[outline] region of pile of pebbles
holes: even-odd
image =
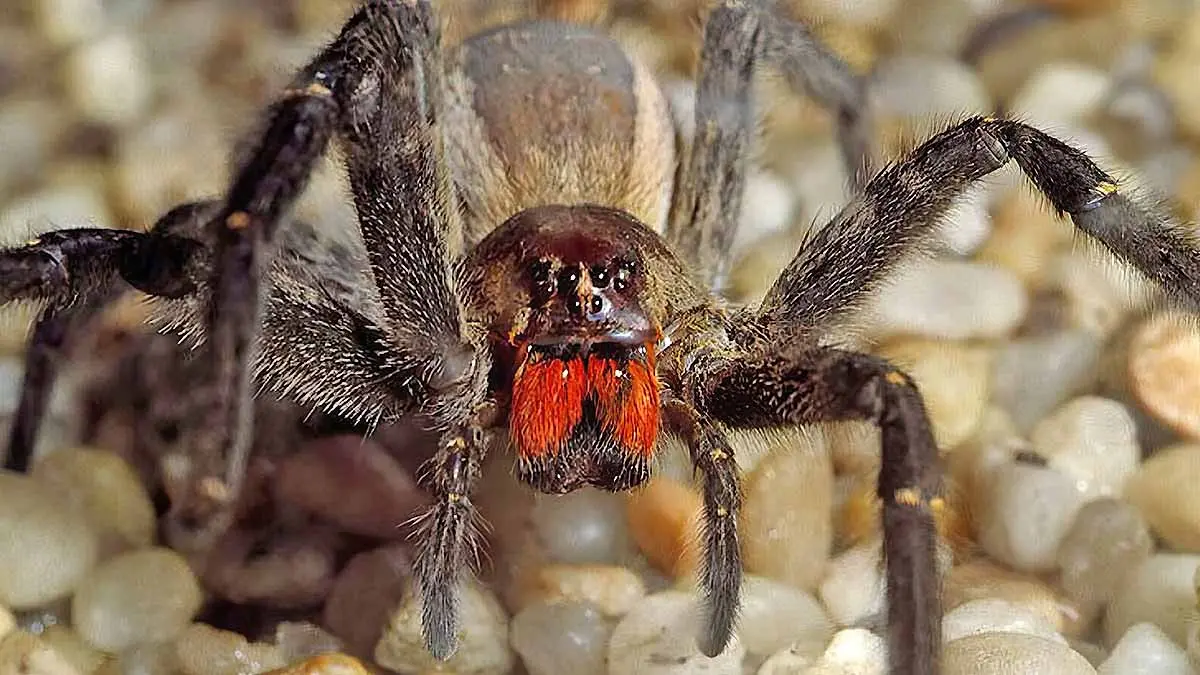
[[[428,501],[414,479],[421,436],[386,428],[369,441],[353,435],[300,438],[291,452],[271,459],[265,491],[281,515],[270,537],[235,528],[210,561],[182,555],[159,539],[155,490],[116,432],[78,444],[79,399],[66,386],[55,401],[39,460],[29,476],[0,473],[0,671],[52,675],[398,672],[508,673],[844,675],[886,673],[884,598],[874,485],[879,434],[860,424],[733,437],[746,488],[741,528],[747,577],[739,633],[725,654],[708,660],[696,650],[696,534],[702,497],[682,449],[666,442],[653,482],[632,494],[535,495],[512,478],[510,456],[494,451],[476,499],[491,525],[480,550],[479,576],[462,588],[463,646],[442,669],[423,649],[411,586],[412,553],[404,523]],[[1200,329],[1057,219],[1014,171],[1004,171],[971,193],[948,220],[932,255],[911,265],[846,332],[845,341],[888,357],[913,375],[926,398],[947,470],[949,508],[943,519],[945,673],[949,675],[996,673],[1186,675],[1200,666],[1200,491]],[[267,98],[337,27],[350,6],[321,0],[22,0],[0,5],[0,234],[13,244],[46,229],[74,226],[145,227],[176,201],[220,193],[229,149]],[[1071,140],[1194,223],[1200,198],[1199,7],[1182,0],[1045,0],[1028,6],[996,0],[790,0],[796,14],[815,20],[815,32],[870,80],[880,148],[893,156],[957,116],[1003,110]],[[845,203],[845,181],[827,114],[768,75],[760,81],[764,138],[750,183],[729,294],[742,302],[759,299],[807,233]],[[612,28],[657,71],[688,130],[699,1],[648,0]],[[8,309],[0,336],[0,411],[12,414],[29,311]],[[300,212],[316,222],[350,222],[340,179],[332,162],[320,171]],[[455,1],[447,39],[520,12],[517,3]],[[586,19],[603,10],[605,1],[540,0],[547,11]],[[1025,7],[1024,21],[994,20]]]

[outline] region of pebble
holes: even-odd
[[[271,644],[260,642],[250,642],[244,637],[234,632],[218,629],[202,623],[195,623],[187,626],[174,640],[176,660],[185,675],[254,675],[282,667],[285,663],[279,648]]]
[[[978,425],[986,407],[986,395],[989,389],[994,353],[990,348],[957,342],[934,340],[907,339],[890,342],[880,347],[879,354],[909,374],[915,381],[924,399],[936,442],[940,448],[951,449],[968,439]]]
[[[607,617],[620,617],[632,609],[646,594],[646,585],[637,574],[627,567],[595,565],[566,565],[556,564],[544,566],[533,575],[532,587],[526,595],[523,604],[566,602],[583,602],[593,605]]]
[[[699,548],[701,541],[702,498],[694,487],[657,475],[643,487],[626,495],[626,521],[633,540],[656,568],[674,578],[694,576],[699,563]]]
[[[994,599],[1004,600],[1026,607],[1047,621],[1057,632],[1062,633],[1064,628],[1064,616],[1069,608],[1047,584],[1037,577],[1012,571],[985,560],[976,560],[958,565],[950,569],[943,581],[943,609],[948,612],[961,605],[975,600]]]
[[[64,624],[57,624],[46,627],[39,636],[45,644],[81,674],[86,675],[96,671],[107,662],[111,660],[111,656],[91,646],[73,630]]]
[[[1107,605],[1126,574],[1149,557],[1155,548],[1146,523],[1137,510],[1124,501],[1106,498],[1089,502],[1081,508],[1059,547],[1056,560],[1060,570],[1060,585],[1065,595],[1070,598],[1080,613],[1084,623],[1088,623]]]
[[[18,630],[10,633],[0,641],[0,673],[16,675],[85,675],[76,670],[67,660],[57,653],[38,637],[30,633]]]
[[[932,259],[913,263],[881,287],[873,302],[873,315],[878,321],[877,330],[885,334],[906,334],[951,340],[1001,337],[1011,332],[1025,316],[1028,301],[1025,289],[1013,274],[997,266],[968,262]]]
[[[968,190],[966,194],[956,200],[948,218],[939,227],[938,235],[941,242],[950,252],[960,256],[971,255],[984,245],[992,231],[992,220],[989,208],[989,185],[984,184]],[[994,320],[1000,315],[987,315]]]
[[[409,533],[402,526],[429,505],[428,497],[417,486],[412,477],[376,442],[357,435],[337,435],[306,442],[300,450],[280,459],[274,481],[274,494],[279,501],[320,517],[347,532],[382,539],[401,539]]]
[[[29,238],[50,230],[72,227],[109,227],[114,221],[103,195],[94,186],[81,183],[72,183],[45,188],[9,202],[0,214],[0,231],[12,238],[15,232],[21,237]]]
[[[1194,65],[1200,57],[1200,16],[1193,12],[1180,26],[1173,45],[1166,50],[1158,62],[1154,74],[1155,79],[1171,99],[1174,108],[1178,115],[1178,122],[1182,132],[1193,137],[1200,136],[1200,93],[1194,85]]]
[[[1092,331],[1079,329],[1069,329],[1042,335],[1019,338],[1008,343],[997,351],[992,372],[991,400],[1007,411],[1020,432],[1027,432],[1040,420],[1075,392],[1080,390],[1095,378],[1102,345],[1100,335]]]
[[[790,224],[796,205],[796,198],[787,184],[776,175],[762,171],[752,171],[747,175],[743,204],[738,227],[733,244],[733,249],[737,251],[760,240],[766,235],[780,231]]]
[[[1084,501],[1071,478],[1054,469],[1014,460],[994,470],[980,497],[990,505],[982,515],[979,524],[978,541],[988,554],[1020,571],[1043,572],[1054,569],[1056,552]]]
[[[1200,440],[1200,332],[1194,319],[1177,313],[1164,313],[1150,319],[1138,328],[1130,344],[1128,368],[1130,387],[1144,407],[1156,417],[1183,435]]]
[[[415,592],[410,589],[402,603],[394,609],[374,652],[374,660],[382,667],[401,672],[422,672],[439,669],[451,671],[459,675],[506,675],[511,669],[515,661],[508,642],[509,619],[492,591],[473,578],[463,577],[459,584],[459,623],[457,651],[446,661],[438,661],[428,652],[422,636],[421,619],[421,604]]]
[[[101,549],[107,553],[149,546],[153,543],[157,524],[154,508],[143,482],[128,463],[117,454],[92,448],[71,448],[48,453],[33,465],[31,473],[33,478],[48,486],[84,515],[101,538]]]
[[[5,138],[5,151],[0,159],[0,196],[16,185],[39,175],[54,151],[54,145],[61,137],[65,124],[65,116],[61,106],[41,98],[20,98],[0,102],[0,137]],[[5,230],[6,235],[13,231]]]
[[[1059,252],[1049,266],[1050,285],[1063,296],[1066,302],[1065,323],[1070,327],[1088,330],[1107,336],[1119,329],[1134,310],[1146,308],[1157,292],[1149,282],[1132,273],[1112,256],[1090,241]]]
[[[992,109],[990,97],[975,73],[966,65],[954,59],[929,55],[902,55],[890,58],[878,64],[872,75],[868,89],[873,104],[880,115],[922,120],[939,119]]]
[[[352,558],[339,573],[326,599],[322,614],[323,624],[346,644],[350,654],[365,658],[372,655],[392,610],[402,601],[411,576],[412,564],[407,550],[398,544],[358,554]]]
[[[1113,648],[1108,658],[1098,669],[1098,675],[1195,675],[1195,670],[1189,661],[1187,653],[1170,639],[1162,630],[1150,623],[1139,623],[1130,627]]]
[[[98,554],[98,538],[83,516],[62,505],[60,496],[48,487],[29,477],[0,470],[0,603],[17,610],[36,607],[64,597],[73,591],[96,562]]]
[[[744,503],[740,519],[740,531],[744,568],[749,573],[773,579],[806,590],[814,589],[823,575],[832,544],[833,480],[832,463],[820,433],[809,430],[778,436],[782,444],[760,461],[752,472],[745,476],[743,485]]]
[[[853,628],[840,631],[834,635],[827,649],[813,667],[805,671],[805,675],[884,675],[888,670],[886,641],[867,629]]]
[[[992,222],[992,236],[979,250],[977,259],[1003,268],[1014,274],[1029,287],[1036,288],[1044,284],[1048,274],[1048,267],[1054,253],[1071,241],[1071,227],[1065,223],[1031,190],[1018,188],[1006,192],[995,190],[1004,197],[995,207]]]
[[[343,644],[338,638],[322,628],[306,621],[285,621],[278,624],[275,629],[275,643],[284,661],[289,663],[299,661],[323,654],[342,652]]]
[[[1032,635],[1059,642],[1064,645],[1068,642],[1058,633],[1055,627],[1043,616],[1026,606],[1006,600],[993,598],[965,602],[943,616],[943,630],[942,641],[946,643],[972,635],[987,633],[1019,633]]]
[[[513,648],[521,658],[529,675],[557,675],[561,673],[576,675],[605,675],[607,650],[612,627],[606,622],[603,612],[588,603],[532,604],[513,617],[510,628],[510,639]]]
[[[93,646],[106,651],[117,651],[139,643],[169,640],[185,627],[200,608],[203,599],[199,585],[185,559],[170,549],[154,548],[130,552],[111,559],[96,569],[81,585],[72,602],[72,619],[75,630]]]
[[[124,651],[115,659],[109,660],[95,675],[178,675],[181,671],[176,654],[175,645],[171,642],[160,642],[143,644]]]
[[[1127,481],[1138,468],[1141,455],[1135,422],[1125,406],[1112,400],[1094,396],[1085,396],[1071,400],[1042,421],[1033,429],[1030,439],[1036,453],[1048,461],[1048,466],[1074,479],[1076,488],[1085,500],[1122,495]]]
[[[1054,129],[1066,126],[1077,126],[1098,112],[1111,88],[1111,77],[1101,69],[1082,64],[1066,62],[1053,62],[1044,65],[1033,73],[1009,104],[1010,115],[1044,129]]]
[[[53,45],[60,47],[70,46],[94,37],[103,31],[107,22],[104,0],[46,0],[31,5],[34,11],[33,18],[42,36]]]
[[[356,659],[345,654],[322,654],[293,664],[269,671],[269,675],[370,675],[376,671],[369,669]]]
[[[738,628],[746,652],[752,658],[763,659],[781,650],[810,654],[815,658],[824,650],[833,634],[834,626],[823,607],[812,594],[778,582],[748,574],[742,580],[742,600]]]
[[[81,45],[70,52],[64,65],[68,94],[80,114],[94,122],[105,125],[120,126],[134,122],[141,116],[150,102],[153,92],[142,47],[132,36],[117,32],[112,32],[94,41]]]
[[[649,596],[621,620],[613,631],[608,648],[608,674],[613,675],[625,675],[632,672],[641,675],[740,675],[745,649],[736,633],[723,653],[713,658],[703,655],[696,644],[700,629],[699,598],[693,594],[680,591],[667,591]]]
[[[1126,498],[1143,515],[1153,531],[1175,550],[1195,553],[1200,551],[1200,496],[1195,489],[1200,479],[1200,444],[1180,444],[1160,450],[1146,460],[1128,484]]]
[[[1189,629],[1198,621],[1193,578],[1200,563],[1200,555],[1158,553],[1143,561],[1126,575],[1108,607],[1104,623],[1105,644],[1112,647],[1130,627],[1138,623],[1149,622],[1158,626],[1178,645],[1186,645]]]
[[[883,612],[886,605],[886,587],[880,541],[873,541],[858,545],[839,554],[830,561],[826,575],[819,586],[819,594],[832,619],[840,626],[851,626]]]
[[[1017,633],[981,633],[949,642],[944,648],[942,670],[945,675],[1025,675],[1033,673],[1040,675],[1093,675],[1097,672],[1084,657],[1060,642],[1033,635]]]
[[[635,553],[629,545],[630,533],[625,516],[625,506],[620,495],[593,488],[585,488],[563,495],[536,494],[530,517],[534,530],[551,562],[571,564],[608,564],[625,562]]]
[[[255,604],[284,609],[316,606],[328,595],[336,577],[339,551],[345,544],[342,535],[325,524],[282,525],[277,521],[251,529],[235,526],[219,538],[205,558],[202,573],[206,588],[226,599],[242,604]]]
[[[2,639],[17,627],[16,620],[12,612],[0,604],[0,639]]]

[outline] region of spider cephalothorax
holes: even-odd
[[[148,233],[67,229],[0,253],[0,301],[33,300],[45,304],[27,358],[27,377],[7,459],[9,468],[25,467],[64,338],[126,283],[159,299],[169,320],[202,337],[208,378],[191,392],[193,412],[181,434],[193,451],[192,490],[176,495],[169,516],[179,532],[210,533],[224,526],[245,469],[252,395],[261,386],[365,423],[418,413],[433,421],[442,438],[429,473],[435,503],[426,518],[416,573],[426,642],[435,656],[449,656],[457,646],[457,586],[471,546],[472,493],[490,433],[508,433],[521,477],[541,491],[564,492],[589,483],[617,491],[645,481],[658,439],[670,433],[687,444],[704,489],[704,552],[700,583],[708,611],[699,646],[711,656],[725,649],[735,626],[741,570],[737,533],[739,478],[725,431],[864,419],[881,429],[879,484],[888,586],[889,656],[894,674],[934,674],[941,649],[934,513],[941,489],[937,452],[924,405],[911,379],[878,357],[831,347],[833,327],[929,238],[957,198],[977,181],[1013,159],[1056,209],[1190,308],[1200,307],[1200,244],[1195,231],[1128,197],[1085,154],[1026,124],[977,116],[943,131],[876,175],[869,169],[862,83],[797,23],[750,0],[717,2],[705,24],[695,112],[697,133],[676,171],[675,140],[664,98],[646,69],[598,30],[545,21],[506,26],[468,40],[444,60],[428,0],[378,0],[361,9],[269,108],[260,134],[222,199],[172,210]],[[719,295],[741,206],[753,127],[752,74],[760,61],[780,68],[789,82],[834,109],[855,197],[804,244],[759,306],[731,308]],[[358,247],[345,245],[285,215],[334,137],[342,147],[357,214]]]

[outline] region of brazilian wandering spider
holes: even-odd
[[[700,581],[707,612],[699,646],[709,656],[724,650],[736,620],[741,572],[737,532],[739,476],[723,429],[795,426],[842,420],[872,421],[883,432],[880,476],[892,672],[910,674],[937,672],[940,614],[933,514],[941,497],[938,457],[922,400],[911,379],[879,358],[826,346],[833,321],[857,305],[931,235],[958,195],[1012,158],[1056,209],[1190,308],[1200,307],[1200,244],[1196,235],[1130,198],[1085,155],[1034,127],[994,117],[972,117],[935,136],[874,176],[868,167],[868,123],[861,83],[799,24],[750,1],[723,1],[707,16],[699,75],[695,140],[676,168],[675,138],[666,103],[649,73],[608,38],[585,27],[546,21],[510,25],[476,36],[444,58],[429,1],[382,0],[364,6],[270,107],[224,198],[176,207],[146,233],[91,229],[60,230],[0,253],[0,302],[41,302],[7,466],[26,465],[51,382],[55,346],[126,284],[157,298],[176,326],[203,335],[210,380],[195,394],[204,414],[190,438],[198,456],[221,460],[204,465],[172,515],[182,529],[219,530],[244,473],[252,426],[252,396],[260,385],[336,414],[370,423],[420,413],[433,419],[442,435],[430,476],[436,502],[426,517],[417,574],[427,646],[443,659],[457,648],[457,581],[472,545],[473,492],[488,434],[505,430],[517,455],[518,475],[537,490],[558,494],[586,485],[621,491],[646,482],[658,438],[667,433],[685,440],[704,485],[704,561]],[[761,61],[780,69],[792,85],[835,110],[844,159],[853,170],[855,199],[803,246],[758,307],[731,307],[717,295],[727,269],[754,128],[752,74]],[[343,150],[366,257],[350,256],[286,214],[334,138]]]

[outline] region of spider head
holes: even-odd
[[[655,368],[655,346],[662,333],[649,293],[651,284],[638,240],[649,232],[625,212],[595,206],[544,206],[521,212],[499,227],[475,248],[469,261],[469,295],[489,326],[500,364],[506,364],[498,386],[510,394],[509,431],[519,456],[521,475],[534,486],[547,492],[565,492],[584,484],[620,490],[645,480],[659,428],[659,386]]]

